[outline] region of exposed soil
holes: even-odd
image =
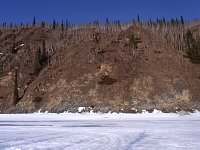
[[[139,112],[143,109],[149,110],[158,109],[166,112],[175,111],[179,108],[185,110],[200,109],[200,69],[199,65],[194,65],[185,57],[185,53],[172,47],[170,43],[164,39],[141,27],[136,26],[132,26],[127,29],[115,34],[110,35],[86,28],[73,30],[65,33],[44,28],[32,28],[17,30],[2,30],[0,33],[0,64],[0,113],[11,113],[34,112],[40,109],[52,112],[60,112],[67,111],[76,112],[78,107],[89,107],[96,111],[106,112],[110,111],[117,112],[121,111],[126,112],[135,112],[135,107]],[[44,41],[47,55],[48,55],[48,61],[38,75],[34,75],[33,69],[36,50],[41,47]],[[13,106],[13,78],[16,67],[18,71],[18,87],[20,99],[16,106]],[[130,38],[133,33],[139,41],[137,50],[130,46]],[[15,53],[12,52],[13,44],[16,49]]]

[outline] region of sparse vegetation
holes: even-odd
[[[61,23],[54,21],[50,24],[46,22],[36,22],[34,17],[32,24],[21,24],[19,25],[3,23],[0,27],[1,31],[0,40],[0,46],[1,52],[0,56],[1,76],[4,81],[0,83],[0,93],[2,101],[6,101],[10,99],[10,102],[5,104],[5,110],[10,110],[11,100],[13,105],[15,105],[22,100],[24,108],[15,108],[24,111],[30,112],[37,108],[45,107],[50,110],[59,111],[69,107],[73,109],[78,105],[91,106],[90,102],[94,103],[95,109],[108,106],[114,109],[128,106],[141,109],[158,107],[157,109],[161,108],[166,108],[172,105],[167,105],[166,97],[168,92],[172,90],[174,94],[171,101],[174,108],[186,100],[188,102],[183,107],[200,107],[198,99],[200,95],[197,89],[200,89],[199,70],[199,61],[200,57],[199,52],[199,25],[198,21],[190,22],[185,21],[184,18],[168,20],[164,18],[153,20],[143,22],[139,16],[135,21],[125,23],[106,19],[105,25],[96,20],[92,23],[76,25],[62,21]],[[14,81],[10,79],[10,73],[18,65],[20,69]],[[176,98],[184,88],[189,94],[180,98],[178,104]],[[175,82],[179,82],[180,78],[185,82],[179,87],[175,87]],[[148,80],[144,79],[148,76]]]

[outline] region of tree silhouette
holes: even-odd
[[[44,28],[45,28],[46,23],[44,22],[46,21],[42,21],[41,23],[41,27]]]
[[[33,28],[34,26],[35,28],[36,22],[35,16],[34,16],[32,24]]]
[[[64,31],[64,26],[63,19],[61,25],[61,30]]]
[[[139,14],[137,16],[137,22],[140,23],[141,22]]]
[[[46,44],[45,40],[43,40],[42,45],[42,53],[40,62],[42,66],[45,66],[47,62],[48,56],[47,58],[46,49]]]
[[[18,89],[18,74],[17,69],[15,69],[14,80],[13,94],[13,105],[16,105],[17,104],[19,100]]]
[[[53,23],[52,29],[55,30],[56,28],[56,22],[54,18]]]
[[[185,23],[183,16],[181,16],[181,24],[184,25]]]

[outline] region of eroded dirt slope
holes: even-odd
[[[187,58],[183,57],[185,53],[175,49],[164,39],[155,35],[150,31],[136,26],[132,26],[118,34],[110,35],[103,33],[96,32],[95,29],[78,29],[64,33],[42,28],[31,28],[18,31],[4,30],[0,32],[0,64],[1,68],[0,81],[0,111],[4,113],[19,112],[33,112],[40,109],[55,112],[62,112],[68,110],[74,112],[81,106],[91,108],[95,111],[100,111],[104,112],[113,111],[134,112],[133,107],[139,110],[146,109],[150,110],[155,108],[165,111],[175,111],[177,107],[185,110],[198,109],[200,105],[199,96],[200,98],[200,75],[199,66],[191,64]],[[36,51],[40,46],[41,48],[45,42],[45,50],[49,60],[38,75],[34,75],[33,71]],[[13,106],[13,82],[14,70],[18,67],[18,87],[20,99],[16,106]],[[132,48],[130,39],[133,34],[138,40],[137,48]],[[12,53],[13,46],[16,49],[17,53]]]

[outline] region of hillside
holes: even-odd
[[[31,27],[18,30],[4,29],[0,30],[0,93],[0,113],[11,113],[34,112],[40,109],[43,111],[58,112],[69,111],[76,112],[79,107],[85,107],[88,112],[90,108],[94,111],[109,112],[136,112],[136,108],[140,113],[142,109],[152,110],[157,109],[167,112],[172,112],[183,109],[189,111],[193,109],[200,109],[200,66],[197,64],[192,64],[186,56],[184,51],[174,47],[170,41],[149,29],[138,25],[134,25],[114,33],[104,32],[95,28],[83,27],[76,28],[64,32],[60,29],[55,30],[42,27]],[[37,51],[40,47],[45,54],[47,59],[37,74],[34,71],[36,60]],[[15,71],[17,71],[17,86],[19,97],[15,106],[13,103],[13,92]],[[198,26],[189,28],[195,32],[200,32]]]

